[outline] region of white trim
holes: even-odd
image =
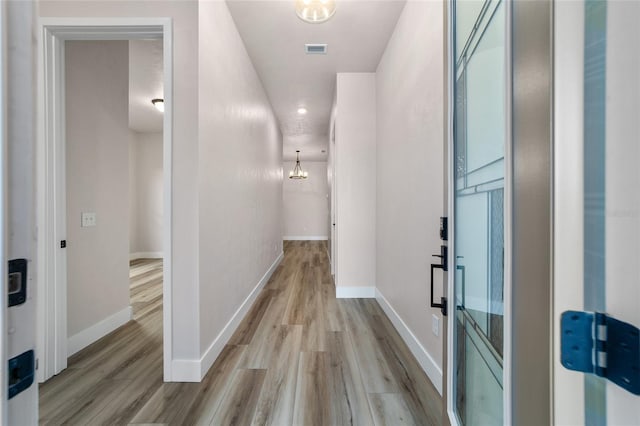
[[[163,369],[164,381],[172,381],[173,337],[173,230],[172,222],[173,216],[173,199],[172,195],[173,179],[173,54],[173,36],[172,21],[169,17],[161,20],[163,28],[164,86],[164,94],[163,147],[163,246],[164,250],[163,267]]]
[[[442,396],[443,382],[443,374],[442,370],[406,324],[380,291],[376,287],[376,299],[416,359],[425,373],[428,377],[440,395]]]
[[[343,298],[376,298],[376,288],[372,286],[336,286],[336,298],[340,299]]]
[[[132,306],[127,306],[126,308],[104,319],[93,325],[70,337],[69,337],[67,346],[68,350],[68,356],[71,356],[127,323],[132,319]]]
[[[283,240],[298,241],[321,241],[328,240],[328,236],[285,236],[284,235]]]
[[[201,360],[177,359],[172,361],[172,365],[171,370],[173,375],[172,379],[176,382],[194,382],[196,383],[201,381],[200,370]]]
[[[137,252],[133,253],[130,253],[129,258],[130,260],[143,259],[156,259],[163,258],[163,252]]]
[[[162,38],[167,24],[171,26],[171,18],[135,17],[100,17],[96,18],[86,17],[41,17],[39,21],[39,28],[46,27],[55,28],[55,34],[66,40],[127,40],[139,38]]]
[[[7,363],[8,359],[8,337],[6,332],[8,321],[8,295],[7,283],[8,255],[7,250],[8,232],[7,219],[8,203],[7,199],[8,165],[7,159],[8,151],[7,112],[7,60],[8,52],[6,40],[7,22],[5,9],[7,5],[4,1],[0,6],[0,205],[0,298],[0,329],[2,333],[0,337],[0,362]],[[8,424],[8,392],[4,383],[8,383],[7,370],[3,367],[0,371],[0,383],[2,387],[0,391],[0,424]]]
[[[173,369],[174,381],[189,382],[200,382],[204,377],[244,318],[258,296],[260,292],[267,283],[275,270],[284,258],[284,253],[281,252],[254,288],[210,345],[199,360],[173,360]]]
[[[173,39],[171,18],[41,18],[38,24],[39,38],[38,84],[38,124],[36,181],[37,191],[37,258],[41,261],[37,263],[38,306],[38,351],[40,360],[39,381],[46,379],[66,368],[67,357],[66,278],[66,256],[64,250],[58,248],[60,240],[66,237],[65,223],[66,219],[64,186],[64,43],[65,39],[86,40],[124,40],[144,38],[163,38],[164,74],[163,171],[164,212],[163,217],[164,272],[163,287],[163,341],[164,381],[171,381],[172,351],[172,181],[173,135],[172,131],[173,115]]]
[[[59,248],[59,241],[66,238],[66,193],[55,188],[66,188],[65,156],[64,62],[63,43],[49,30],[40,25],[39,50],[42,61],[38,61],[38,132],[36,152],[37,159],[36,176],[37,227],[38,231],[36,252],[37,258],[37,278],[38,298],[37,303],[38,355],[39,359],[38,380],[42,382],[66,368],[67,364],[67,327],[66,250]]]

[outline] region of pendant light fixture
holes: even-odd
[[[299,150],[296,150],[296,164],[294,168],[289,174],[289,178],[292,179],[306,179],[308,176],[308,172],[302,170],[300,163],[299,156]]]
[[[296,12],[299,18],[309,23],[321,23],[327,21],[334,15],[336,8],[335,0],[295,0],[295,6]]]

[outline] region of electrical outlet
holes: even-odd
[[[81,215],[81,226],[84,227],[92,227],[96,226],[96,213],[94,212],[83,212]]]
[[[438,316],[434,315],[432,315],[432,331],[435,336],[439,336],[439,324],[440,320]]]

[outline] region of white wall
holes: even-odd
[[[66,106],[67,258],[68,336],[70,340],[88,328],[129,307],[129,146],[132,134],[128,127],[128,43],[124,41],[68,41],[65,48],[66,90]],[[96,212],[97,227],[81,227],[81,212]]]
[[[337,196],[336,187],[337,178],[335,171],[335,157],[336,153],[335,142],[335,125],[337,112],[336,97],[335,91],[331,110],[330,119],[329,135],[328,164],[327,170],[330,196],[329,204],[329,216],[330,236],[328,243],[331,262],[331,274],[335,276],[335,267],[337,262],[336,249],[336,227],[334,226],[336,214],[336,194]]]
[[[376,273],[378,290],[413,334],[425,352],[419,359],[437,388],[441,387],[442,373],[442,332],[439,337],[431,333],[432,314],[441,317],[440,310],[429,308],[429,265],[433,262],[431,254],[440,254],[439,217],[443,215],[443,142],[444,95],[443,6],[441,2],[408,1],[376,72],[377,113],[377,184],[376,203],[377,264]],[[441,288],[442,273],[438,273],[436,288]],[[339,188],[342,183],[339,175]]]
[[[172,323],[171,374],[166,380],[183,381],[200,380],[221,349],[229,330],[224,328],[282,251],[282,139],[273,112],[224,2],[192,1],[136,1],[118,2],[97,0],[88,2],[43,0],[39,3],[40,17],[171,17],[173,33],[173,94],[172,223],[172,248],[163,247],[172,253]]]
[[[159,133],[163,131],[164,114],[153,105],[151,99],[164,99],[163,39],[155,40],[129,40],[129,126],[132,130],[142,133]]]
[[[163,133],[146,133],[132,132],[133,136],[130,146],[131,157],[130,162],[130,236],[129,251],[132,258],[145,257],[158,257],[162,256],[163,231]]]
[[[198,155],[198,49],[198,3],[194,1],[129,1],[125,2],[101,1],[72,1],[42,0],[38,3],[40,17],[168,17],[172,19],[173,41],[173,92],[174,118],[173,122],[172,197],[172,245],[171,250],[173,255],[172,276],[173,287],[172,306],[173,325],[172,362],[183,359],[200,359],[199,332],[198,300]],[[167,379],[180,380],[180,370]]]
[[[204,1],[200,5],[200,39],[204,41],[200,46],[199,79],[199,186],[199,261],[200,283],[199,313],[202,368],[206,370],[226,342],[232,327],[224,328],[231,319],[238,321],[242,317],[234,315],[248,297],[282,252],[282,140],[277,121],[258,76],[251,62],[225,3]]]
[[[329,191],[327,175],[327,162],[316,162],[306,161],[301,163],[304,171],[308,172],[308,179],[289,179],[288,174],[295,166],[295,161],[282,163],[284,175],[283,184],[283,226],[284,240],[293,239],[328,239],[329,225],[328,199]]]
[[[338,73],[336,89],[336,130],[335,151],[336,199],[336,289],[338,297],[371,297],[375,296],[376,270],[376,100],[376,76],[372,73]]]

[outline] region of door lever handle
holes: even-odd
[[[447,246],[441,245],[441,253],[438,255],[432,255],[432,257],[436,257],[441,259],[440,264],[431,264],[430,269],[430,306],[434,308],[440,308],[443,315],[446,316],[447,314],[447,297],[441,297],[440,303],[434,303],[434,269],[441,269],[444,271],[448,271],[448,253]]]
[[[431,264],[430,273],[430,284],[431,282],[430,289],[431,289],[430,294],[431,299],[430,300],[430,306],[433,308],[440,308],[442,315],[447,316],[447,297],[441,297],[440,303],[434,303],[434,269],[446,269],[442,265],[438,264]]]
[[[448,247],[443,245],[442,244],[440,254],[431,255],[433,256],[431,257],[436,257],[441,259],[440,265],[442,270],[447,271],[448,269]]]

